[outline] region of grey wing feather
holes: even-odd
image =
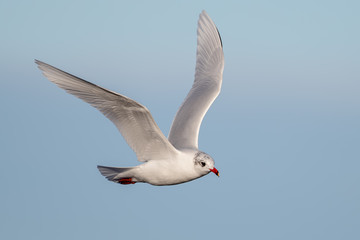
[[[200,15],[198,23],[197,37],[197,50],[195,75],[195,79],[191,89],[178,111],[173,121],[168,138],[171,143],[178,149],[190,148],[194,149],[198,149],[198,136],[201,123],[207,111],[220,92],[222,81],[222,76],[224,65],[224,60],[221,37],[215,25],[204,10]]]
[[[39,68],[48,79],[64,90],[90,104],[101,112],[114,123],[129,145],[135,152],[139,161],[145,161],[159,159],[168,159],[178,152],[165,137],[159,128],[146,107],[127,97],[103,88],[49,65],[40,61],[36,60],[35,61]]]

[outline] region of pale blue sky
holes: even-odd
[[[307,239],[360,239],[360,62],[360,1],[195,1],[0,1],[0,97],[1,103],[0,146],[0,239],[192,239],[300,240]],[[122,186],[107,181],[96,169],[96,165],[129,166],[137,164],[135,155],[109,120],[87,104],[66,93],[44,78],[33,62],[36,58],[90,81],[133,98],[148,107],[161,129],[167,135],[174,114],[192,85],[195,63],[197,18],[204,8],[212,18],[222,34],[226,62],[222,92],[206,116],[200,132],[200,148],[214,157],[221,178],[212,174],[186,184],[167,187],[156,187],[145,184]]]

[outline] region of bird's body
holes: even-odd
[[[98,166],[100,172],[110,180],[124,184],[129,184],[137,182],[146,182],[155,185],[172,185],[187,182],[198,178],[210,172],[206,168],[205,172],[200,169],[194,168],[194,162],[197,162],[206,158],[210,159],[210,156],[202,152],[191,150],[178,151],[178,154],[174,156],[170,159],[152,160],[132,168],[117,168]],[[213,169],[214,167],[210,163],[209,167]],[[198,168],[202,168],[199,164]]]
[[[149,183],[155,185],[162,185],[177,184],[185,182],[201,177],[202,175],[195,171],[194,166],[194,160],[195,154],[193,154],[193,151],[185,152],[187,151],[181,151],[178,155],[171,159],[153,161],[149,161],[143,164],[139,165],[138,169],[140,181]]]
[[[144,163],[134,167],[124,168],[98,166],[99,171],[109,180],[123,184],[132,184],[138,182],[144,182],[154,185],[173,185],[191,181],[207,174],[211,171],[219,175],[218,171],[214,166],[214,160],[207,154],[198,149],[198,135],[202,119],[220,91],[221,87],[224,62],[221,38],[216,27],[204,10],[200,15],[198,26],[198,41],[195,80],[193,86],[177,113],[171,127],[168,140],[162,133],[147,108],[130,98],[98,86],[40,61],[35,61],[48,79],[60,87],[95,107],[114,123],[129,145],[135,152],[139,161]]]

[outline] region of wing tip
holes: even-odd
[[[40,66],[40,65],[44,65],[45,63],[37,59],[34,59],[34,63]]]
[[[217,27],[216,28],[219,38],[221,46],[222,49],[223,47],[223,45],[221,36]]]
[[[45,72],[45,70],[50,68],[53,69],[54,67],[46,63],[36,59],[34,59],[34,63],[38,65],[37,66],[41,71]]]
[[[201,15],[208,15],[206,11],[203,9],[200,14]]]
[[[216,30],[219,40],[221,48],[223,48],[223,44],[221,36],[219,31],[216,25],[205,10],[202,10],[202,11],[199,16],[199,21],[198,25],[200,25],[200,22],[203,21],[210,23]]]
[[[34,63],[37,64],[38,68],[42,63],[42,62],[36,59],[34,59]]]

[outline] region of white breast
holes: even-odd
[[[135,172],[135,177],[138,181],[145,182],[149,183],[153,185],[170,185],[177,184],[193,180],[202,176],[202,175],[195,171],[194,164],[194,159],[195,151],[190,151],[188,152],[182,152],[174,159],[168,160],[164,160],[150,161],[143,164],[139,166],[136,174]]]

